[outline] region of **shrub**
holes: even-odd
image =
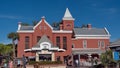
[[[34,61],[29,61],[28,63],[31,65],[37,65],[35,64],[43,65],[47,65],[58,64],[62,64],[62,61],[38,61],[40,62]]]

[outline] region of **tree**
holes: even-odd
[[[39,21],[34,20],[35,21],[32,21],[34,27]]]
[[[87,25],[83,24],[82,24],[81,28],[87,28]]]
[[[27,23],[21,23],[21,25],[25,26],[29,26],[29,24]]]
[[[0,57],[1,55],[0,61],[0,65],[4,57],[5,63],[9,63],[8,62],[11,57],[11,55],[13,51],[12,52],[12,48],[13,47],[9,46],[2,44],[0,44]]]
[[[106,52],[101,54],[100,58],[103,65],[105,65],[106,68],[109,68],[107,67],[109,63],[114,62],[115,62],[112,55],[112,51],[111,50],[107,50]]]
[[[10,54],[11,52],[12,54],[12,48],[9,46],[3,45],[5,44],[0,44],[0,54],[4,56],[6,56]]]
[[[15,46],[15,40],[18,40],[19,38],[19,37],[18,33],[12,32],[8,34],[8,38],[12,40],[13,48],[13,59],[15,60],[16,59]],[[15,62],[14,60],[14,64],[15,66]]]

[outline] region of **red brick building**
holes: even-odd
[[[106,28],[92,28],[91,24],[88,24],[86,28],[75,28],[74,25],[74,19],[71,14],[69,10],[67,8],[63,18],[62,19],[62,24],[61,22],[58,29],[53,28],[45,19],[45,17],[41,17],[43,18],[34,26],[23,26],[19,23],[18,27],[18,31],[20,38],[18,44],[18,50],[17,57],[20,58],[21,58],[23,54],[30,59],[33,59],[37,61],[42,61],[46,60],[55,61],[59,60],[61,61],[65,61],[68,56],[73,56],[71,57],[75,60],[77,59],[81,61],[88,59],[89,59],[89,57],[95,58],[95,57],[99,58],[99,55],[104,52],[107,45],[109,45],[110,34]]]

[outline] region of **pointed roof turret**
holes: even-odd
[[[66,11],[64,15],[63,20],[74,20],[74,19],[71,14],[68,8],[66,8]]]

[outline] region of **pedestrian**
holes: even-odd
[[[21,66],[21,62],[19,58],[18,60],[17,64],[18,62],[17,67],[19,67]]]
[[[76,61],[76,67],[78,67],[78,60],[76,59],[75,63]]]
[[[13,61],[11,59],[9,62],[9,68],[13,68]]]
[[[26,68],[26,58],[23,54],[22,62],[23,60],[23,68]]]

